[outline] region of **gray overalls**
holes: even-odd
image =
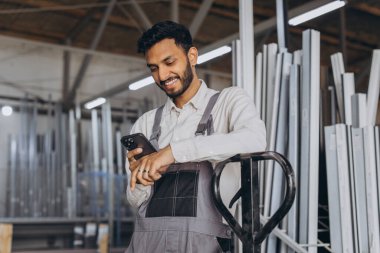
[[[137,215],[134,232],[127,253],[166,253],[170,252],[193,253],[205,253],[230,252],[231,230],[227,225],[223,224],[221,216],[214,205],[211,194],[211,179],[213,172],[213,168],[210,162],[205,161],[201,162],[193,162],[173,164],[169,167],[167,171],[153,186],[149,200],[140,206]],[[213,122],[211,113],[212,109],[215,104],[219,94],[219,92],[211,97],[196,131],[196,135],[205,134],[209,135],[213,133]],[[150,140],[158,149],[158,141],[160,134],[160,125],[163,107],[162,105],[156,112],[152,134]]]

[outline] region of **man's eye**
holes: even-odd
[[[175,60],[170,61],[166,62],[167,65],[173,65],[175,62]]]

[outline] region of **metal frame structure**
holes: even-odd
[[[74,102],[76,96],[76,92],[80,86],[93,56],[88,54],[84,56],[81,66],[75,79],[71,89],[66,98],[65,103],[66,106]],[[107,23],[109,17],[116,3],[116,0],[111,0],[108,5],[105,12],[92,41],[90,46],[90,50],[95,50],[97,47],[100,41],[100,39],[103,33]]]

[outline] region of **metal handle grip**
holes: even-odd
[[[269,151],[271,152],[264,152],[241,155],[237,155],[217,164],[212,179],[212,193],[215,205],[235,233],[243,243],[252,243],[256,245],[260,244],[280,222],[289,211],[295,199],[296,188],[294,174],[293,170],[288,160],[282,155],[278,153]],[[250,238],[250,233],[244,230],[229,211],[222,201],[220,194],[220,177],[226,164],[232,162],[241,162],[249,159],[255,162],[266,160],[274,160],[280,165],[284,173],[286,182],[286,191],[284,199],[280,207],[261,229],[260,229]]]

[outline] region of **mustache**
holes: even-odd
[[[165,85],[165,83],[172,80],[178,78],[176,79],[180,79],[180,77],[178,76],[173,76],[175,77],[170,77],[167,79],[159,82],[160,85]]]

